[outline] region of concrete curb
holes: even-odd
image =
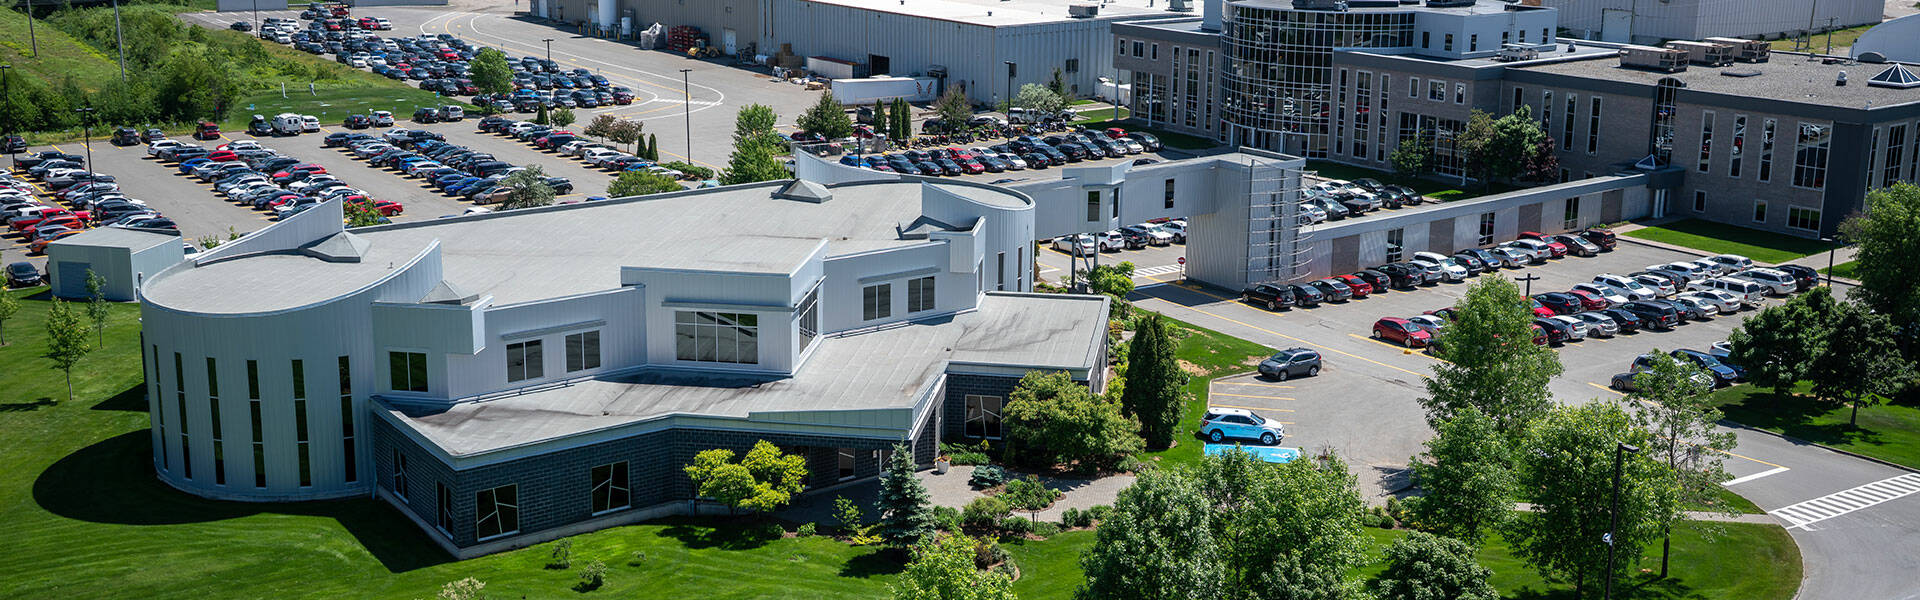
[[[1654,241],[1636,238],[1624,235],[1617,235],[1616,239],[1621,242],[1630,243],[1642,246],[1669,250],[1702,257],[1706,257],[1715,255],[1697,249]],[[1849,278],[1836,276],[1830,278],[1834,282],[1856,287],[1860,285],[1859,281]],[[1819,278],[1824,279],[1829,277],[1822,273]],[[1766,263],[1760,263],[1756,260],[1756,264],[1773,265]]]
[[[1817,448],[1913,473],[1920,473],[1920,469],[1857,453],[1767,430],[1750,426],[1723,418],[1719,423],[1726,426],[1776,437],[1793,443]]]

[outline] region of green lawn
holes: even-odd
[[[1687,523],[1675,528],[1669,579],[1657,579],[1659,556],[1658,545],[1651,547],[1639,565],[1640,574],[1618,584],[1616,599],[1703,599],[1784,600],[1794,597],[1799,585],[1802,570],[1799,549],[1784,529],[1774,525],[1727,523]],[[1571,585],[1549,583],[1515,557],[1504,540],[1496,537],[1483,544],[1477,560],[1493,572],[1491,582],[1504,598],[1535,600],[1573,599]],[[1366,533],[1376,544],[1370,555],[1373,561],[1356,570],[1362,576],[1373,577],[1384,571],[1383,548],[1407,534],[1404,530],[1367,529]],[[1590,589],[1588,598],[1599,596]]]
[[[1831,47],[1839,54],[1845,54],[1844,50],[1854,44],[1860,36],[1874,25],[1863,25],[1856,27],[1831,31]],[[1825,33],[1810,35],[1808,41],[1811,46],[1811,51],[1817,53],[1824,53],[1828,52],[1829,36]],[[1777,51],[1795,51],[1796,38],[1784,38],[1770,42],[1771,49]],[[1808,51],[1805,47],[1800,51]]]
[[[1145,126],[1144,120],[1136,119],[1109,119],[1105,120],[1076,123],[1091,129],[1103,129],[1113,127],[1118,127],[1131,131],[1140,131],[1156,136],[1165,147],[1186,150],[1199,150],[1211,148],[1218,144],[1207,138]]]
[[[1747,425],[1907,466],[1920,468],[1920,408],[1893,403],[1859,409],[1857,427],[1849,424],[1850,410],[1845,406],[1821,403],[1804,394],[1810,388],[1804,383],[1795,389],[1795,395],[1779,396],[1771,390],[1743,384],[1716,391],[1714,398],[1728,419]]]
[[[1741,255],[1763,263],[1779,263],[1827,251],[1836,245],[1818,240],[1693,219],[1686,219],[1662,225],[1647,227],[1623,233],[1627,236],[1681,246],[1715,254],[1728,253]]]
[[[1857,261],[1847,261],[1834,265],[1830,270],[1827,268],[1819,268],[1819,272],[1825,274],[1830,272],[1833,276],[1842,278],[1857,279]]]
[[[1014,541],[1003,544],[1020,568],[1022,577],[1015,582],[1014,589],[1021,600],[1070,600],[1079,586],[1085,582],[1085,576],[1079,565],[1079,556],[1095,542],[1095,531],[1081,530],[1061,533],[1042,542]]]
[[[18,69],[9,75],[35,78],[49,82],[57,82],[70,75],[83,88],[93,89],[104,83],[118,78],[118,68],[113,59],[90,46],[65,34],[43,21],[35,23],[32,28],[38,40],[39,56],[35,57],[30,39],[28,19],[23,12],[12,10],[0,11],[0,64],[9,64]]]
[[[1452,201],[1508,192],[1519,188],[1509,184],[1495,182],[1492,186],[1469,185],[1462,186],[1457,178],[1439,177],[1418,178],[1405,176],[1395,173],[1323,160],[1308,160],[1308,169],[1323,177],[1346,180],[1370,178],[1389,184],[1404,185],[1434,201]]]
[[[290,112],[316,116],[325,127],[338,127],[348,114],[366,114],[376,110],[387,110],[393,112],[397,119],[408,119],[416,107],[455,104],[466,106],[466,102],[411,88],[383,87],[324,88],[311,95],[304,85],[290,85],[285,99],[278,90],[252,95],[240,100],[223,125],[226,131],[244,131],[252,115],[259,114],[270,118],[277,113]]]
[[[1254,371],[1255,359],[1268,357],[1274,352],[1272,348],[1168,318],[1170,322],[1177,325],[1185,336],[1179,343],[1176,354],[1184,369],[1188,363],[1201,372],[1190,377],[1185,389],[1193,398],[1181,420],[1173,447],[1162,451],[1142,453],[1147,458],[1160,461],[1163,466],[1196,462],[1201,458],[1203,441],[1191,434],[1199,429],[1199,422],[1205,411],[1210,382],[1217,377]]]
[[[1089,121],[1104,121],[1125,119],[1130,115],[1130,111],[1125,107],[1114,107],[1110,106],[1105,108],[1082,110],[1074,109],[1077,115],[1076,124],[1084,124]]]

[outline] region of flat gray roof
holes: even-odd
[[[1585,60],[1538,64],[1517,62],[1516,69],[1654,86],[1663,78],[1672,78],[1684,83],[1689,91],[1856,109],[1886,107],[1920,101],[1920,89],[1903,89],[1869,86],[1866,80],[1892,65],[1859,63],[1825,64],[1804,54],[1772,52],[1767,63],[1741,63],[1720,67],[1692,64],[1684,71],[1671,73],[1621,66],[1610,52],[1603,56]],[[1834,85],[1837,75],[1845,71],[1849,81],[1845,86]],[[1737,73],[1757,73],[1750,76],[1733,76]]]
[[[1166,10],[1166,0],[1153,0],[1153,6],[1149,6],[1149,0],[1112,0],[1098,1],[1078,0],[1021,0],[1015,3],[1004,0],[912,0],[905,2],[898,0],[803,0],[813,3],[851,7],[877,12],[903,15],[987,26],[1012,26],[1056,22],[1089,20],[1068,16],[1068,6],[1078,4],[1093,4],[1099,7],[1096,18],[1137,18],[1142,15],[1188,13],[1171,13]],[[1198,14],[1199,6],[1195,0],[1193,14]]]
[[[606,377],[520,395],[456,404],[447,408],[382,407],[396,420],[454,456],[468,456],[680,415],[744,418],[760,413],[913,408],[916,393],[943,373],[949,361],[1061,370],[1105,368],[1096,362],[1105,333],[1107,303],[1103,297],[1042,294],[987,293],[978,310],[890,327],[824,337],[797,374],[789,378],[659,369]]]
[[[124,248],[137,252],[167,243],[184,243],[180,235],[116,227],[101,227],[67,237],[51,243],[50,246],[67,246]]]
[[[351,230],[370,244],[359,263],[332,263],[297,254],[256,255],[223,260],[168,272],[146,284],[146,299],[168,308],[201,313],[234,314],[282,310],[322,302],[375,283],[438,241],[444,278],[477,295],[492,295],[499,306],[619,288],[620,267],[634,267],[760,273],[791,273],[824,242],[828,257],[925,242],[902,237],[895,226],[909,226],[922,215],[922,182],[849,183],[831,187],[832,199],[823,204],[772,197],[787,182],[779,181],[628,199],[504,212]],[[926,184],[995,207],[1026,206],[1029,201],[1016,193],[975,185],[935,182]]]
[[[1244,0],[1235,3],[1244,6],[1300,12],[1355,13],[1401,13],[1422,12],[1466,15],[1475,14],[1495,14],[1511,11],[1534,10],[1546,10],[1545,7],[1529,6],[1486,0],[1469,5],[1436,7],[1423,4],[1401,4],[1397,6],[1351,6],[1344,11],[1313,9],[1294,9],[1293,0]]]

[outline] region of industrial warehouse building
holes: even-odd
[[[1620,43],[1657,44],[1672,40],[1695,40],[1711,37],[1776,38],[1882,22],[1885,6],[1882,0],[1745,0],[1735,3],[1712,0],[1537,0],[1538,4],[1560,10],[1560,25],[1579,38]]]
[[[906,442],[919,463],[930,463],[941,439],[1000,438],[999,410],[1016,381],[1030,371],[1062,371],[1098,391],[1104,387],[1107,300],[1102,296],[1030,295],[1035,206],[1024,194],[975,184],[918,180],[831,184],[784,181],[344,231],[338,203],[325,204],[148,277],[141,289],[154,468],[162,480],[186,492],[222,500],[279,501],[376,495],[401,510],[451,553],[464,558],[615,524],[686,511],[693,488],[679,469],[705,448],[745,449],[762,439],[807,457],[813,490],[875,475],[892,445]]]
[[[816,57],[853,64],[856,75],[932,76],[964,90],[975,103],[990,104],[1004,99],[1022,84],[1048,82],[1057,68],[1072,91],[1084,97],[1096,94],[1100,78],[1114,78],[1109,25],[1116,22],[1166,16],[1170,8],[1183,10],[1190,5],[1180,0],[1022,0],[1018,3],[995,0],[624,0],[533,0],[530,9],[535,16],[631,32],[653,25],[698,27],[726,55],[771,55],[787,46],[799,58]]]

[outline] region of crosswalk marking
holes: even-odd
[[[1773,515],[1788,522],[1788,528],[1806,529],[1815,523],[1857,511],[1920,492],[1920,474],[1907,474],[1871,483],[1771,511]]]
[[[1138,277],[1148,277],[1172,274],[1182,271],[1182,265],[1166,265],[1136,269],[1134,275]]]

